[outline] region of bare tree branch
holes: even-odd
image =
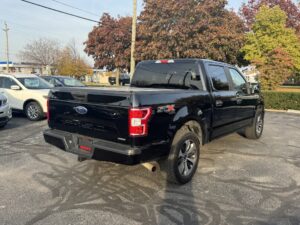
[[[40,39],[32,41],[32,42],[27,44],[24,48],[19,54],[22,59],[23,60],[34,63],[37,63],[45,66],[48,65],[52,66],[57,64],[61,50],[58,42],[57,41],[45,38],[40,38]]]

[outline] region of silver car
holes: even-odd
[[[0,94],[0,128],[4,127],[12,117],[12,114],[11,109],[8,102],[6,97],[1,93]]]

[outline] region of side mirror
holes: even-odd
[[[11,85],[10,89],[13,90],[21,90],[20,86],[16,85]]]
[[[260,93],[260,86],[257,82],[257,84],[253,84],[249,83],[250,90],[251,94],[256,94]]]

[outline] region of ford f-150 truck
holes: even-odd
[[[130,87],[100,88],[60,88],[52,89],[49,95],[48,106],[48,123],[50,128],[44,131],[45,141],[65,151],[78,155],[80,159],[92,159],[130,165],[143,164],[151,162],[158,162],[162,172],[170,182],[182,184],[189,182],[192,178],[198,166],[200,152],[203,145],[218,137],[234,132],[238,132],[247,138],[258,139],[262,135],[264,118],[264,103],[259,91],[252,89],[238,69],[231,65],[215,61],[200,59],[180,59],[172,60],[143,61],[138,64],[132,79]]]

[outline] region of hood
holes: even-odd
[[[51,89],[37,89],[35,90],[31,89],[30,92],[42,95],[48,95],[50,90]]]

